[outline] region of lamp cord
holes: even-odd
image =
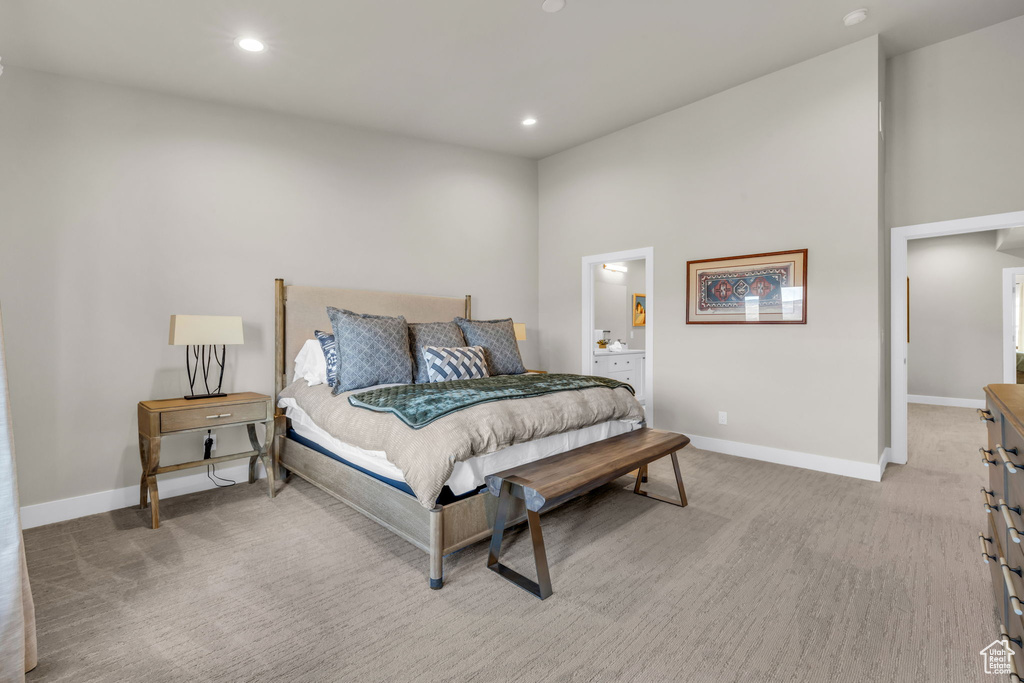
[[[207,465],[207,474],[209,479],[213,482],[216,487],[223,488],[233,486],[237,482],[216,475],[215,464],[211,463]],[[208,430],[207,437],[204,442],[204,459],[210,459],[213,441],[212,438],[212,430]],[[218,483],[218,480],[229,483],[224,484]]]

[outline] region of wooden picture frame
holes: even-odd
[[[807,324],[807,249],[687,261],[687,297],[686,324]]]
[[[632,294],[632,306],[631,311],[632,327],[646,327],[646,294],[638,293]],[[638,310],[638,302],[640,307]]]

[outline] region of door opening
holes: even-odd
[[[648,427],[654,424],[654,392],[654,271],[653,248],[638,249],[583,257],[582,270],[582,288],[581,373],[611,377],[630,384],[636,392],[637,399],[644,405]]]

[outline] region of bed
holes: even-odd
[[[353,407],[341,396],[331,397],[328,387],[306,387],[302,381],[288,383],[298,350],[326,324],[326,306],[387,316],[403,315],[409,323],[447,321],[457,317],[471,318],[471,297],[442,297],[287,285],[279,278],[275,283],[276,336],[275,341],[275,419],[272,455],[285,476],[298,475],[429,554],[429,586],[436,589],[443,587],[443,556],[490,537],[498,500],[485,492],[484,477],[511,465],[522,464],[629,431],[642,424],[642,412],[625,414],[620,407],[616,418],[558,432],[548,429],[548,435],[463,459],[452,456],[453,466],[445,474],[444,485],[425,486],[422,479],[405,479],[412,473],[391,449],[386,453],[354,446],[336,438],[338,422],[361,424],[365,432],[409,430],[394,417]],[[519,500],[508,525],[518,524],[527,517]],[[433,446],[433,437],[423,436],[418,444],[425,450]],[[526,404],[522,401],[497,401],[495,405]],[[400,471],[390,460],[404,467]]]

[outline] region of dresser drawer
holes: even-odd
[[[984,449],[979,449],[981,459],[984,464],[988,474],[988,490],[991,496],[996,500],[1007,497],[1005,482],[1007,474],[1005,468],[999,458],[994,449]]]
[[[990,517],[984,534],[979,534],[980,551],[984,554],[979,559],[986,563],[990,571],[994,601],[994,610],[999,623],[1007,623],[1007,603],[1003,577],[999,559],[1004,556],[1002,545],[998,539],[998,533],[994,525],[994,519]]]
[[[614,372],[610,372],[605,375],[607,378],[612,379],[629,384],[636,389],[637,387],[636,383],[638,377],[638,373],[634,371],[618,371]]]
[[[1009,429],[1003,444],[1003,450],[1001,454],[998,448],[993,449],[995,459],[999,462],[1005,483],[1004,498],[1012,505],[1017,506],[1024,502],[1024,464],[1024,441],[1015,430]],[[1005,460],[1010,461],[1010,467],[1006,466]]]
[[[262,421],[268,419],[268,410],[266,401],[245,403],[212,407],[201,407],[160,413],[160,433],[168,433],[196,429],[200,429],[234,423]]]
[[[1002,442],[1002,427],[1003,419],[999,410],[994,407],[990,401],[987,405],[986,409],[978,411],[979,419],[983,420],[987,427],[989,448],[993,448],[995,444]]]
[[[1009,666],[1009,680],[999,675],[995,680],[1021,681],[1017,668],[1017,661],[1023,659],[1021,652],[1023,642],[1021,638],[1020,629],[1021,623],[1016,615],[1012,615],[1009,622],[1000,621],[997,640],[1010,640],[1010,649],[1013,653],[1005,660]],[[1001,651],[992,653],[1001,658],[995,662],[986,659],[987,664],[993,669],[997,667],[1003,658]],[[1003,650],[1000,646],[997,650]]]
[[[1014,551],[1020,552],[1020,544],[1024,539],[1024,521],[1021,517],[1022,508],[1008,503],[1003,499],[999,499],[997,504],[990,514],[993,518],[998,534],[998,539],[1006,557],[1010,560]]]
[[[622,356],[602,356],[594,358],[594,367],[595,373],[604,376],[608,376],[608,373],[619,372],[632,369],[639,366],[638,357],[633,355],[624,355]]]
[[[1006,599],[1004,612],[1006,616],[1005,624],[1011,629],[1011,634],[1015,637],[1019,637],[1022,625],[1020,612],[1024,612],[1024,581],[1017,571],[1024,571],[1024,567],[1021,563],[1021,554],[1015,550],[1011,550],[1009,558],[1003,555],[1000,564],[1000,576],[1002,580]]]

